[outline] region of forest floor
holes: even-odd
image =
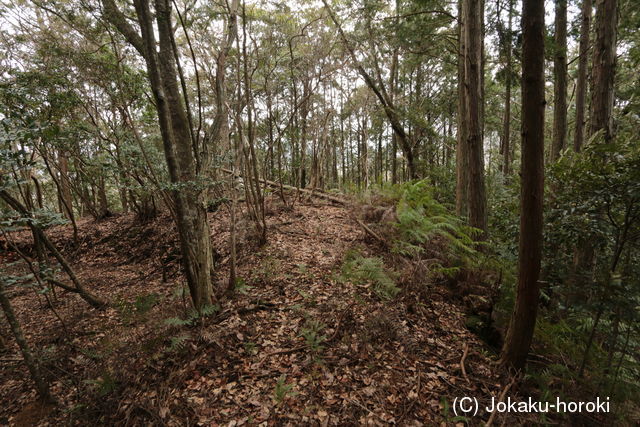
[[[238,291],[222,300],[219,311],[189,326],[177,318],[188,319],[188,296],[183,296],[184,285],[174,227],[168,215],[143,224],[130,215],[119,215],[99,221],[84,219],[79,222],[80,245],[74,247],[71,226],[60,226],[47,232],[72,263],[79,277],[92,292],[113,302],[105,311],[95,310],[74,294],[59,291],[51,310],[33,289],[23,288],[12,294],[12,303],[31,345],[37,351],[59,404],[54,408],[36,405],[35,392],[15,343],[0,355],[0,425],[116,424],[121,425],[387,425],[429,425],[458,422],[451,407],[455,398],[470,396],[478,398],[481,408],[472,425],[489,418],[482,408],[510,382],[497,367],[488,347],[465,327],[464,306],[445,285],[428,285],[418,295],[405,289],[392,301],[381,301],[370,288],[341,279],[340,272],[345,252],[356,249],[365,254],[385,257],[385,251],[362,230],[349,208],[315,200],[300,201],[292,210],[273,202],[268,213],[268,244],[257,248],[249,235],[239,237],[238,276],[244,280]],[[228,277],[230,221],[226,208],[210,215],[213,244],[216,252],[218,284]],[[16,233],[11,237],[24,252],[30,251],[30,234]],[[17,259],[15,252],[6,250],[0,254],[2,263]]]

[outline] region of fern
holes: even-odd
[[[190,325],[191,323],[191,319],[184,319],[177,317],[171,317],[173,318],[168,318],[164,320],[164,323],[169,326],[173,326],[177,327]]]
[[[326,325],[321,322],[317,320],[312,319],[308,319],[305,324],[301,329],[300,335],[305,339],[306,344],[312,352],[319,353],[325,348],[323,344],[326,339],[326,336],[321,334]]]
[[[214,305],[209,304],[201,307],[200,311],[193,309],[191,311],[186,319],[175,317],[165,319],[164,323],[169,326],[181,327],[182,326],[194,326],[200,320],[207,317],[211,316],[219,311],[219,305]]]
[[[342,276],[343,280],[352,282],[357,285],[365,285],[370,284],[373,290],[380,299],[385,300],[393,299],[400,291],[391,275],[387,271],[381,258],[376,257],[366,258],[355,252],[349,252],[346,255],[342,270]]]
[[[252,288],[253,290],[253,286],[248,285],[244,279],[239,277],[235,279],[234,287],[234,291],[240,293],[244,295],[247,295]]]
[[[117,381],[109,370],[106,370],[100,378],[96,379],[92,379],[84,380],[85,383],[93,387],[94,391],[101,397],[103,397],[115,391],[118,387],[118,383]]]
[[[481,231],[464,224],[462,220],[449,212],[445,207],[433,198],[431,189],[426,181],[422,180],[414,183],[407,183],[397,205],[397,214],[398,220],[396,227],[399,233],[398,239],[394,243],[393,251],[406,257],[418,257],[424,253],[426,244],[436,238],[446,241],[447,255],[455,261],[464,265],[473,264],[477,254],[475,247],[479,244],[474,238]],[[441,273],[448,274],[456,273],[457,269],[441,269]]]
[[[219,306],[214,304],[208,304],[201,307],[200,311],[197,316],[198,317],[208,317],[214,314],[219,311]]]
[[[192,337],[188,334],[183,334],[176,336],[172,337],[170,341],[170,345],[167,351],[172,352],[172,351],[181,350],[185,348],[186,342]]]
[[[287,397],[294,397],[297,393],[293,389],[293,384],[286,384],[286,376],[283,374],[276,383],[273,394],[273,399],[278,405],[282,404]]]

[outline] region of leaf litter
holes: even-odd
[[[58,247],[62,248],[89,289],[114,303],[103,312],[91,309],[75,295],[59,291],[54,307],[64,324],[26,288],[12,294],[12,302],[30,343],[36,350],[60,406],[37,417],[37,425],[77,424],[168,425],[379,425],[431,425],[450,422],[454,417],[449,408],[455,397],[471,395],[485,401],[499,394],[504,378],[484,344],[465,327],[464,306],[448,296],[447,289],[433,285],[415,307],[409,308],[402,293],[395,300],[383,301],[368,286],[357,286],[339,276],[344,253],[354,249],[385,258],[385,251],[362,230],[346,207],[309,200],[298,203],[293,210],[280,206],[271,208],[268,217],[268,244],[258,248],[248,237],[238,245],[238,275],[244,285],[237,292],[222,299],[219,311],[193,325],[174,325],[166,319],[185,319],[189,310],[174,227],[169,217],[162,216],[148,223],[138,223],[132,215],[121,215],[99,221],[80,219],[80,246],[74,247],[70,228],[60,227],[47,231]],[[14,343],[8,350],[0,355],[0,424],[19,424],[36,396]],[[228,277],[230,224],[228,211],[223,209],[209,215],[216,260],[216,283],[225,283]],[[30,245],[30,235],[14,232],[13,239],[27,251]],[[465,362],[467,382],[459,365],[465,344],[469,347]],[[16,258],[15,254],[8,251],[0,253],[3,263]]]

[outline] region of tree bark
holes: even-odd
[[[468,147],[468,173],[467,192],[469,220],[470,225],[483,231],[483,238],[487,229],[486,200],[484,174],[482,116],[483,105],[482,92],[482,47],[483,43],[482,34],[482,28],[484,16],[481,0],[465,0],[463,12],[465,19],[465,74],[464,87],[466,114],[466,124],[468,131],[466,142]]]
[[[561,151],[565,148],[566,140],[567,116],[567,60],[566,56],[567,48],[567,0],[556,0],[555,11],[555,42],[554,65],[554,101],[553,136],[551,155],[551,161],[556,161],[559,157]]]
[[[0,275],[0,304],[22,354],[24,361],[35,384],[39,397],[46,402],[53,403],[54,399],[50,393],[49,386],[44,378],[27,342],[22,331],[22,329],[16,317],[8,297],[7,298],[4,279]]]
[[[613,128],[612,113],[614,101],[614,85],[616,46],[617,12],[617,0],[596,0],[596,6],[595,27],[596,37],[593,49],[591,97],[591,111],[589,137],[603,130],[604,141],[609,142],[613,136]]]
[[[122,12],[118,10],[113,0],[103,0],[104,18],[116,27],[144,58],[156,108],[169,175],[174,188],[172,192],[176,208],[176,220],[180,241],[184,269],[194,307],[198,310],[214,300],[211,282],[212,263],[209,226],[207,220],[204,198],[205,194],[198,180],[199,176],[196,167],[198,152],[194,152],[187,116],[178,87],[171,17],[171,6],[168,0],[155,0],[155,13],[157,28],[154,28],[148,0],[134,0],[136,15],[140,29],[140,34],[130,25]],[[157,30],[158,38],[157,43],[155,36]],[[159,44],[159,51],[155,48]]]
[[[466,106],[464,89],[465,63],[465,15],[463,12],[463,6],[464,0],[459,0],[458,5],[458,65],[457,114],[457,133],[456,156],[456,214],[460,216],[466,216],[467,212],[467,197],[468,165],[467,142],[466,110]]]
[[[61,212],[65,217],[71,221],[75,220],[73,213],[73,208],[71,190],[69,182],[68,169],[68,158],[66,152],[60,150],[58,154],[58,160],[60,179],[59,193],[61,208]],[[55,172],[51,171],[52,175]]]
[[[500,145],[502,149],[501,151],[502,157],[502,172],[505,177],[510,174],[510,140],[511,104],[512,74],[512,28],[513,6],[513,0],[508,0],[508,22],[505,39],[506,49],[506,64],[505,68],[506,72],[505,83],[505,108],[503,120],[503,127],[502,140]]]
[[[537,0],[524,0],[522,19],[523,36],[522,79],[522,155],[521,178],[521,208],[519,249],[518,282],[515,306],[502,352],[501,364],[517,369],[524,368],[533,337],[539,300],[539,279],[542,251],[543,229],[544,157],[544,112],[545,108],[544,89],[544,2]]]
[[[590,38],[590,24],[592,12],[592,0],[583,0],[582,4],[579,49],[579,55],[578,73],[576,87],[576,114],[575,121],[574,150],[578,153],[583,145],[584,136],[585,116],[585,103],[587,87],[587,79],[588,57]]]

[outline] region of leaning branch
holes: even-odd
[[[93,295],[86,290],[65,258],[53,244],[42,230],[33,221],[29,221],[28,224],[33,234],[37,236],[56,259],[62,268],[69,277],[73,284],[77,293],[94,308],[101,309],[106,307],[108,303]],[[5,190],[0,190],[0,198],[20,214],[28,218],[33,218],[31,214],[18,200],[13,197]]]
[[[261,183],[278,189],[281,187],[288,190],[293,191],[299,191],[305,194],[316,197],[321,198],[343,205],[347,205],[349,203],[343,199],[333,195],[317,191],[318,190],[312,190],[294,187],[289,185],[277,183],[277,182],[267,180],[260,178],[259,181]],[[222,171],[228,174],[232,174],[236,177],[242,178],[242,175],[225,168],[221,168]]]

